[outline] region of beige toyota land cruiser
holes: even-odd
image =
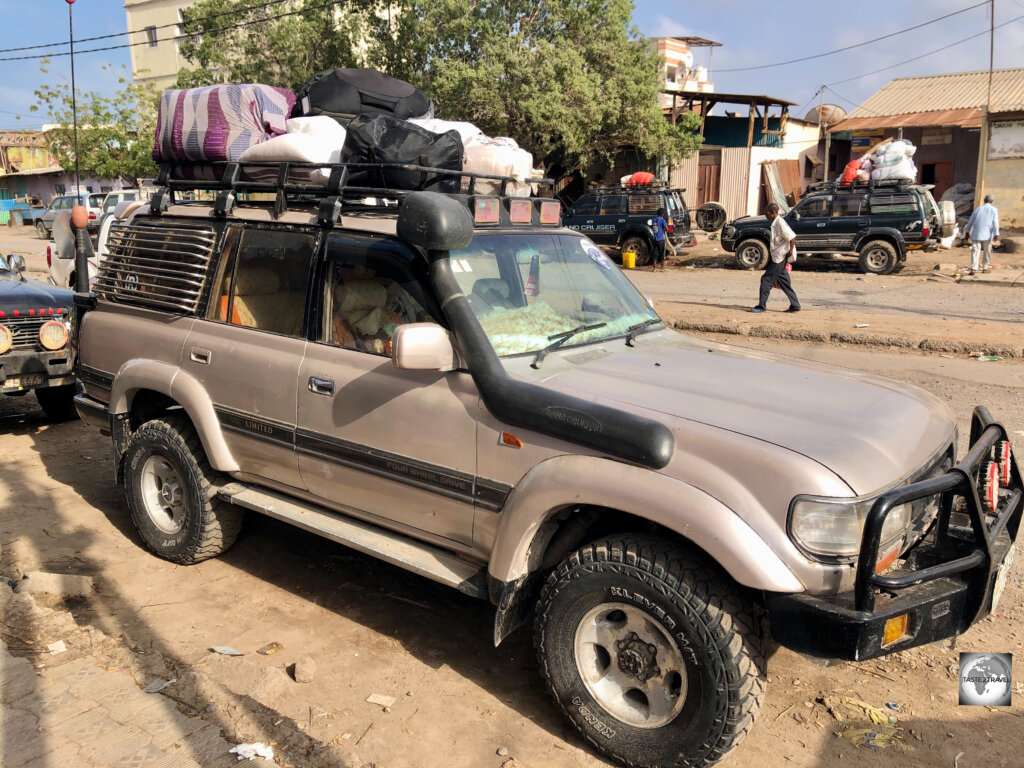
[[[974,413],[969,453],[957,459],[954,419],[945,405],[925,392],[866,375],[688,338],[672,331],[592,241],[561,226],[557,200],[476,195],[448,194],[349,186],[350,167],[334,166],[328,174],[294,164],[277,168],[221,167],[216,182],[195,182],[166,166],[151,204],[110,230],[108,255],[90,294],[76,294],[81,391],[76,401],[80,416],[111,435],[118,474],[140,536],[157,555],[186,565],[220,554],[234,542],[246,510],[270,515],[494,603],[496,644],[532,615],[540,668],[557,705],[596,749],[633,766],[704,766],[716,762],[746,734],[764,696],[767,640],[819,657],[862,661],[960,633],[989,613],[999,599],[1021,518],[1022,483],[1006,432],[981,406]],[[210,202],[180,202],[180,192],[203,187]],[[80,236],[78,259],[87,258],[88,239]],[[259,191],[269,202],[244,202]]]

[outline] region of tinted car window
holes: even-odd
[[[102,206],[105,195],[101,194],[95,194],[88,197],[88,203],[89,207],[98,209]]]
[[[664,205],[661,194],[653,194],[649,195],[631,195],[628,199],[628,207],[630,213],[655,213]]]
[[[818,217],[830,215],[832,203],[832,196],[817,196],[803,201],[793,209],[794,213],[798,214],[802,217]]]
[[[624,195],[603,196],[601,203],[601,214],[617,214],[625,212],[626,208],[626,199]]]
[[[833,217],[853,216],[861,215],[862,205],[865,200],[861,197],[839,197],[834,202],[833,213]]]
[[[589,215],[596,214],[598,210],[598,199],[593,196],[587,196],[577,201],[572,210],[572,215]]]
[[[902,215],[915,215],[920,212],[916,198],[910,193],[891,193],[889,194],[876,194],[870,197],[870,213],[875,214]]]

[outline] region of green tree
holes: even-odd
[[[260,82],[296,88],[314,71],[343,66],[372,66],[420,86],[433,98],[438,117],[474,122],[489,135],[510,135],[539,159],[554,154],[570,165],[611,157],[622,146],[634,147],[647,156],[680,159],[700,146],[697,115],[683,114],[673,128],[665,118],[658,103],[662,66],[656,50],[632,23],[633,0],[401,0],[393,5],[377,0],[357,0],[325,7],[325,0],[295,0],[294,5],[253,8],[252,0],[200,0],[191,10],[185,31],[199,35],[183,43],[181,51],[197,65],[179,76],[180,87],[222,82]],[[284,7],[304,12],[272,20]],[[209,18],[233,10],[233,15]]]
[[[78,130],[78,163],[81,176],[109,180],[118,179],[137,188],[140,179],[155,176],[157,170],[152,158],[156,121],[157,93],[152,85],[136,85],[124,67],[118,78],[118,90],[110,97],[91,91],[76,91]],[[44,113],[57,127],[45,132],[50,151],[65,170],[73,170],[75,166],[75,150],[71,90],[69,83],[45,84],[34,92],[38,102],[30,107],[30,111]],[[44,60],[40,70],[48,74],[48,62]]]

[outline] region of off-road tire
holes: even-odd
[[[735,252],[737,264],[741,269],[751,270],[760,269],[764,269],[767,264],[769,256],[767,246],[761,241],[755,238],[748,238],[737,244]]]
[[[49,238],[49,232],[44,222],[40,221],[37,221],[35,227],[37,236],[39,239],[48,240]]]
[[[125,492],[133,521],[146,546],[159,556],[178,564],[193,564],[221,554],[233,544],[241,528],[242,511],[216,498],[217,473],[210,467],[196,432],[185,416],[169,415],[142,424],[130,437],[125,455]],[[142,488],[142,468],[151,456],[160,456],[174,467],[183,482],[185,511],[180,530],[174,533],[167,533],[156,526],[146,509]]]
[[[766,670],[763,613],[711,559],[675,543],[644,535],[623,535],[594,542],[569,555],[548,577],[538,604],[534,630],[540,669],[557,704],[584,737],[599,750],[629,766],[676,766],[692,768],[714,764],[741,741],[752,726],[765,692]],[[611,714],[590,692],[577,664],[576,647],[579,626],[603,604],[625,604],[673,638],[685,638],[677,645],[686,673],[683,704],[671,720],[657,727],[636,727]],[[609,658],[608,670],[618,662]]]
[[[74,404],[75,384],[35,389],[35,395],[40,406],[50,422],[61,422],[70,420],[77,417],[77,412]]]
[[[652,262],[652,250],[650,245],[644,238],[637,236],[629,236],[621,243],[621,252],[632,251],[636,254],[635,267],[650,266]]]
[[[862,272],[866,274],[888,275],[894,271],[898,262],[897,252],[892,244],[884,240],[872,240],[862,246],[859,252],[859,265]]]

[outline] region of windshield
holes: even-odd
[[[565,348],[627,334],[633,325],[658,317],[642,296],[603,252],[588,239],[572,235],[506,234],[477,235],[468,248],[450,253],[454,275],[498,356],[505,356],[537,352],[550,345],[553,337],[584,325],[603,323],[601,327],[577,333],[564,343]]]

